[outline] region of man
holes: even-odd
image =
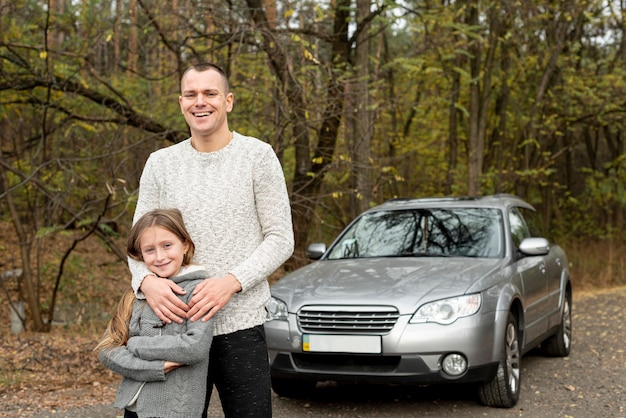
[[[282,168],[271,146],[255,138],[244,136],[229,129],[227,117],[233,108],[234,100],[226,75],[220,67],[209,63],[190,67],[181,77],[180,109],[190,129],[191,137],[183,142],[154,152],[148,158],[141,177],[135,220],[151,209],[174,207],[180,210],[196,247],[194,263],[204,265],[211,276],[195,287],[188,307],[173,293],[184,294],[182,288],[149,272],[143,264],[129,259],[136,296],[144,299],[165,323],[189,318],[193,321],[215,318],[214,336],[210,355],[206,405],[208,406],[213,385],[217,387],[226,417],[271,417],[271,392],[268,360],[263,325],[266,317],[265,304],[270,295],[266,278],[292,255],[294,243],[290,206]]]

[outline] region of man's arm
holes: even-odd
[[[225,306],[235,293],[244,292],[249,288],[264,280],[289,258],[293,252],[294,240],[290,204],[283,171],[279,161],[271,147],[267,147],[264,156],[257,161],[252,171],[254,176],[253,180],[255,209],[260,223],[263,238],[259,246],[250,254],[248,258],[233,268],[225,277],[209,279],[197,286],[189,303],[190,309],[187,313],[187,317],[194,321],[200,318],[205,321],[212,317]]]
[[[291,207],[284,175],[281,165],[273,149],[268,146],[262,158],[255,162],[253,182],[256,211],[261,227],[261,231],[263,238],[259,246],[251,253],[247,259],[232,268],[229,272],[240,282],[243,292],[257,284],[260,280],[264,280],[275,271],[293,254],[294,242]]]
[[[158,278],[148,269],[144,263],[129,257],[128,264],[132,277],[132,286],[138,299],[146,299],[150,306],[160,319],[166,323],[176,322],[183,323],[188,307],[175,294],[185,294],[183,289],[171,281]],[[148,211],[159,208],[159,178],[155,173],[154,164],[158,165],[152,154],[147,160],[140,179],[140,190],[133,220],[133,224]]]

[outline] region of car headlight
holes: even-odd
[[[410,323],[419,323],[434,322],[445,325],[453,323],[459,318],[469,316],[475,314],[479,309],[481,305],[481,294],[473,294],[440,300],[423,305],[417,311],[411,318]]]
[[[288,320],[288,314],[287,305],[282,301],[273,297],[272,296],[266,305],[266,309],[268,313],[268,320]]]

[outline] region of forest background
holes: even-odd
[[[275,278],[306,263],[305,248],[311,242],[329,242],[360,211],[391,198],[514,193],[528,200],[538,209],[569,256],[575,289],[608,287],[626,284],[624,232],[626,165],[624,142],[626,127],[626,3],[622,0],[551,1],[547,0],[401,0],[213,0],[47,0],[0,0],[0,301],[4,307],[22,300],[29,331],[50,331],[57,305],[94,307],[108,313],[128,284],[123,241],[132,219],[140,174],[149,153],[189,137],[178,103],[180,74],[191,64],[206,61],[218,62],[228,73],[237,104],[229,117],[231,128],[271,143],[283,164],[293,209],[297,251]]]

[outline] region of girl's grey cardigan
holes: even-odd
[[[114,406],[122,409],[137,401],[128,409],[135,410],[140,417],[185,418],[201,417],[204,408],[209,354],[213,332],[213,320],[192,322],[164,324],[144,300],[135,300],[130,326],[130,338],[127,346],[119,347],[99,353],[99,358],[106,367],[124,376],[118,390]],[[164,280],[173,280],[188,292],[180,297],[186,304],[191,297],[194,286],[207,277],[207,273],[201,266],[188,266],[178,276]],[[186,364],[166,374],[163,369],[165,360]]]

